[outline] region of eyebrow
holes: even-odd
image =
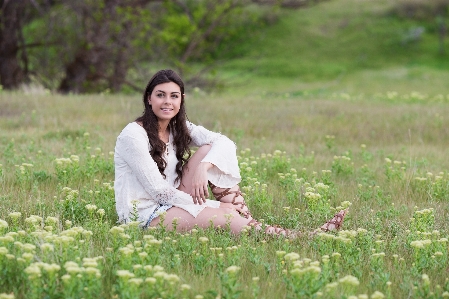
[[[155,91],[157,92],[161,92],[165,93],[167,92],[160,90]],[[180,94],[180,92],[171,92],[171,94],[178,93]]]

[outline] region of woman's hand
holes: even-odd
[[[208,182],[207,171],[214,166],[212,163],[206,162],[201,162],[195,170],[192,177],[192,188],[190,194],[192,197],[195,204],[201,204],[205,203],[209,195],[208,188]]]

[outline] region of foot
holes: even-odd
[[[243,195],[238,186],[236,186],[238,190],[231,190],[231,188],[223,188],[223,191],[217,191],[218,187],[209,182],[209,186],[211,187],[211,191],[215,198],[223,203],[228,203],[232,204],[234,209],[243,217],[247,219],[252,219],[249,209],[244,200]]]
[[[320,227],[321,231],[326,232],[337,230],[339,230],[341,227],[343,223],[344,219],[345,216],[348,211],[347,209],[339,211],[331,220],[330,220]]]
[[[295,238],[299,237],[301,233],[298,231],[294,231],[276,226],[267,225],[264,231],[266,234],[278,236],[283,236],[289,238]],[[252,226],[257,230],[262,230],[262,223],[259,222],[253,219],[248,224],[248,226]]]

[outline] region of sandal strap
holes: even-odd
[[[334,215],[334,217],[323,225],[325,226],[320,229],[325,232],[329,232],[330,231],[329,227],[331,226],[329,225],[334,225],[335,229],[335,230],[339,230],[343,223],[344,218],[346,214],[346,210],[343,210]]]
[[[215,192],[213,191],[217,188],[219,188],[213,184],[210,181],[209,184],[210,188],[211,186],[211,190],[216,199],[219,200],[225,196],[235,193],[235,195],[232,203],[234,204],[235,200],[236,197],[241,196],[242,196],[242,192],[240,191],[240,187],[238,190],[234,191],[230,191],[231,188],[227,188],[223,191],[219,192]]]
[[[245,200],[241,202],[236,202],[237,197],[242,196],[243,198],[243,195],[238,186],[238,190],[232,191],[229,190],[232,188],[227,188],[223,191],[219,192],[214,192],[214,190],[218,187],[213,184],[214,183],[209,182],[209,185],[214,196],[217,200],[219,200],[228,195],[233,194],[234,194],[234,198],[233,198],[231,203],[234,205],[240,205],[240,209],[242,209],[247,206]],[[249,218],[251,215],[249,211],[244,215],[246,217],[244,218]]]

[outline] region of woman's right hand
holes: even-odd
[[[199,204],[201,205],[207,201],[205,200],[209,197],[208,186],[208,177],[207,172],[213,165],[207,162],[201,162],[195,170],[192,176],[192,185],[190,193],[193,199],[194,204]]]

